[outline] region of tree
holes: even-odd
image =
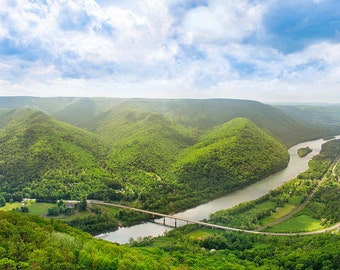
[[[83,196],[79,204],[78,209],[80,211],[85,211],[87,207],[86,197]]]
[[[6,269],[10,270],[13,269],[13,270],[17,269],[16,264],[16,262],[10,259],[6,258],[2,258],[1,260],[0,258],[0,269]]]
[[[4,197],[5,196],[0,195],[0,207],[2,207],[6,205],[6,201]]]
[[[29,211],[28,207],[24,206],[21,207],[21,212],[26,213],[30,212]]]
[[[51,216],[58,216],[59,214],[59,208],[56,206],[48,209],[48,214],[46,215]]]

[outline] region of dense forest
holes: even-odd
[[[95,135],[65,123],[59,122],[38,111],[27,109],[23,110],[9,111],[2,115],[1,120],[3,124],[0,133],[0,173],[1,185],[0,189],[7,201],[20,201],[25,197],[35,198],[42,201],[55,201],[59,199],[79,198],[83,195],[100,190],[104,177],[109,177],[109,173],[105,171],[102,160],[107,150],[105,144]]]
[[[167,102],[162,100],[157,107],[152,100],[128,100],[114,103],[111,108],[104,112],[93,113],[93,118],[78,120],[79,127],[59,121],[40,111],[29,109],[0,109],[0,177],[1,183],[0,192],[7,202],[20,201],[24,198],[34,198],[39,201],[52,202],[62,199],[79,199],[84,197],[129,203],[139,207],[168,212],[181,210],[251,183],[285,167],[288,161],[287,148],[270,134],[275,133],[278,128],[277,122],[286,122],[285,127],[292,128],[298,125],[295,121],[271,107],[257,102],[212,100],[207,102],[185,101],[185,105],[192,104],[191,111],[179,101]],[[83,114],[84,106],[91,103],[94,111],[98,109],[91,100],[84,99],[67,106],[62,112],[54,111],[54,115],[65,116],[69,112]],[[235,115],[230,112],[240,104],[250,117],[262,127],[262,129],[248,119],[237,117],[224,122]],[[199,105],[208,112],[195,119],[183,118],[180,108],[187,110],[188,116],[197,111]],[[214,116],[217,107],[222,108],[229,104],[231,108],[224,109],[226,116],[221,119]],[[265,115],[265,111],[271,111],[273,119]],[[283,139],[284,132],[278,137]],[[214,166],[209,166],[214,160]]]
[[[170,232],[166,237],[151,239],[147,238],[142,241],[131,241],[131,246],[122,246],[96,239],[85,233],[71,228],[59,221],[43,219],[36,216],[17,213],[0,211],[0,269],[63,269],[67,270],[82,269],[213,269],[318,269],[328,270],[338,269],[340,234],[325,234],[313,236],[281,237],[275,237],[255,235],[249,235],[241,233],[227,233],[209,230],[200,231],[194,226],[185,226]]]
[[[27,198],[33,198],[43,202],[56,202],[60,199],[81,200],[77,210],[67,210],[78,214],[67,221],[70,225],[93,234],[146,219],[142,214],[86,204],[86,198],[109,200],[166,213],[184,209],[254,182],[285,167],[289,159],[287,148],[298,142],[323,136],[331,136],[340,133],[336,106],[324,109],[308,107],[275,107],[252,101],[230,100],[161,100],[127,99],[1,97],[0,102],[0,185],[0,206]],[[97,239],[56,219],[60,213],[66,212],[65,204],[60,201],[46,212],[52,218],[48,219],[27,213],[30,207],[23,206],[13,211],[0,211],[0,269],[293,269],[338,269],[340,258],[340,234],[334,232],[317,235],[282,237],[218,231],[188,225],[172,230],[163,237],[131,240],[129,245],[119,245]],[[212,215],[211,222],[240,228],[279,232],[284,231],[300,232],[325,228],[339,221],[339,165],[335,166],[340,147],[339,140],[332,140],[323,145],[321,153],[309,162],[309,169],[281,187],[258,199]],[[301,204],[304,208],[279,224],[273,224],[283,216],[297,209]],[[308,121],[309,113],[313,112],[315,121]]]

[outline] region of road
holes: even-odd
[[[108,203],[102,201],[96,200],[87,200],[87,204],[93,204],[106,205],[125,209],[139,212],[148,214],[159,217],[174,219],[175,221],[179,220],[184,221],[188,223],[200,225],[200,226],[228,231],[242,232],[246,233],[263,235],[280,236],[301,236],[317,234],[326,233],[324,232],[335,230],[340,228],[340,222],[328,228],[316,231],[311,232],[289,233],[262,232],[253,230],[247,230],[236,228],[223,226],[221,225],[211,224],[206,222],[191,220],[186,218],[169,215],[164,214],[146,210],[136,208],[118,204]]]

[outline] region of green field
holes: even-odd
[[[205,239],[212,236],[217,232],[207,228],[201,228],[203,229],[196,230],[187,234],[186,237],[192,240],[203,239]]]
[[[16,208],[20,208],[23,206],[27,207],[29,209],[29,213],[31,214],[38,215],[47,215],[48,209],[56,205],[54,204],[48,203],[44,203],[28,202],[28,203],[24,205],[20,202],[16,202],[12,203],[8,203],[3,207],[0,208],[0,210],[6,211],[10,211]]]
[[[308,216],[303,214],[301,215],[302,214],[295,216],[283,222],[272,227],[267,229],[266,231],[273,232],[295,232],[314,231],[322,229],[324,227],[320,225],[320,221],[319,221]]]
[[[23,205],[19,202],[14,202],[16,203],[6,203],[6,205],[2,207],[0,207],[0,210],[7,211],[9,211],[16,208],[19,208]]]
[[[49,207],[50,208],[51,208],[57,204],[47,203],[34,203],[27,206],[29,210],[30,215],[31,214],[43,216],[47,215]]]
[[[262,222],[264,226],[269,224],[285,216],[291,212],[291,211],[297,207],[294,206],[289,204],[285,204],[284,207],[278,209],[269,216],[262,219]]]

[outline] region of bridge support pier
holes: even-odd
[[[175,219],[175,228],[177,228],[177,219]]]
[[[163,225],[165,225],[165,216],[163,219]]]

